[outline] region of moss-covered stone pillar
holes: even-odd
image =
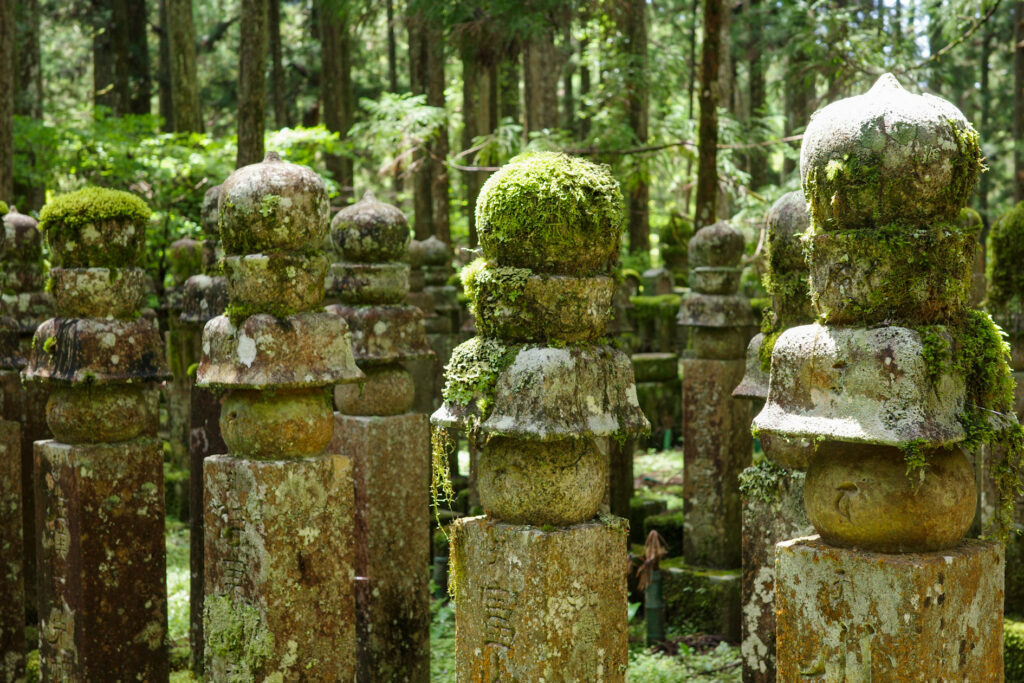
[[[17,326],[17,345],[23,356],[28,354],[35,331],[41,322],[53,315],[53,297],[45,290],[42,254],[42,238],[35,219],[12,208],[2,217],[6,246],[3,258],[4,307]],[[34,510],[33,442],[51,437],[45,418],[45,409],[50,387],[41,383],[22,384],[20,371],[24,364],[23,357],[18,365],[0,369],[0,386],[4,395],[2,418],[20,424],[21,452],[23,557],[26,612],[31,622],[37,619],[37,588]]]
[[[224,390],[219,427],[229,454],[212,455],[204,461],[205,589],[205,674],[213,680],[352,680],[355,672],[352,467],[349,458],[327,452],[334,431],[331,386],[359,378],[345,321],[321,309],[328,261],[319,251],[328,227],[328,199],[324,182],[310,169],[285,162],[271,152],[263,162],[237,169],[223,184],[219,201],[219,232],[226,256],[222,260],[230,302],[226,313],[207,322],[203,336],[203,355],[197,371],[197,385]]]
[[[204,660],[203,616],[204,594],[204,552],[205,546],[203,496],[203,462],[207,456],[227,452],[219,427],[220,405],[216,391],[193,385],[197,366],[189,365],[186,369],[190,383],[188,440],[189,456],[189,481],[190,577],[190,616],[189,633],[191,670],[202,675]],[[183,285],[180,319],[184,348],[197,349],[196,362],[201,358],[202,333],[206,323],[223,312],[227,304],[227,280],[218,274],[219,247],[217,239],[218,204],[221,185],[208,189],[203,199],[201,221],[206,237],[202,243],[202,274],[190,276]]]
[[[332,222],[332,233],[343,260],[332,265],[336,293],[342,302],[327,309],[346,320],[352,333],[354,355],[366,378],[358,383],[335,387],[335,433],[331,449],[352,459],[356,501],[355,505],[356,587],[357,676],[363,681],[428,681],[430,676],[428,566],[431,558],[429,529],[430,431],[426,414],[413,411],[415,391],[413,378],[401,363],[432,356],[423,325],[423,315],[417,307],[402,304],[408,292],[409,266],[405,261],[410,237],[408,222],[401,211],[366,194],[360,202],[340,210]]]
[[[740,473],[740,491],[742,499],[742,656],[744,681],[768,682],[776,681],[775,648],[774,549],[779,541],[812,533],[803,505],[804,472],[764,460]],[[762,321],[762,331],[751,340],[747,350],[747,365],[743,381],[731,392],[735,400],[745,402],[752,407],[751,417],[762,409],[768,394],[771,347],[785,328],[812,322],[813,315],[808,288],[808,273],[801,239],[811,223],[802,191],[784,194],[772,207],[767,216],[767,249],[765,285],[773,303]]]
[[[804,506],[817,535],[784,541],[776,545],[777,678],[803,681],[809,673],[829,680],[1002,680],[1003,550],[997,542],[963,538],[974,518],[976,493],[973,469],[964,452],[987,440],[1010,438],[1015,444],[1004,482],[1010,501],[1020,454],[1020,430],[1012,416],[1012,380],[1002,339],[987,315],[967,308],[977,231],[957,222],[958,212],[968,199],[981,165],[977,134],[956,107],[937,97],[911,95],[887,74],[867,94],[831,104],[813,115],[802,142],[801,173],[812,222],[808,238],[811,297],[819,322],[785,330],[773,345],[768,403],[754,421],[770,457],[807,465]]]
[[[629,357],[599,342],[608,322],[622,221],[620,188],[605,168],[554,152],[519,156],[489,179],[478,198],[476,218],[484,257],[463,270],[463,282],[474,309],[478,336],[457,347],[447,369],[444,404],[431,418],[435,426],[466,428],[481,440],[478,487],[485,516],[456,520],[451,538],[451,575],[456,605],[456,667],[459,680],[555,680],[624,681],[627,658],[626,609],[627,521],[598,512],[605,495],[608,465],[602,442],[643,432],[650,428],[637,403]],[[435,462],[435,473],[445,473],[445,464]]]
[[[42,323],[35,333],[24,379],[48,384],[52,390],[44,414],[55,438],[35,443],[36,531],[39,568],[40,659],[42,681],[124,680],[168,680],[164,516],[163,450],[157,437],[159,394],[155,384],[169,377],[159,330],[153,322],[137,315],[144,296],[144,271],[137,266],[144,254],[146,226],[151,213],[143,201],[126,192],[89,188],[53,199],[41,211],[41,227],[46,236],[53,265],[50,274],[57,316]]]

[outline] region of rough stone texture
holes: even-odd
[[[352,590],[354,560],[351,541],[353,533],[352,465],[349,459],[336,454],[284,461],[253,461],[219,454],[205,459],[205,604],[206,674],[212,680],[277,680],[354,680],[355,652],[354,596]]]
[[[628,568],[625,556],[627,530],[625,522],[612,517],[545,532],[535,527],[509,525],[483,518],[456,520],[451,548],[453,556],[456,609],[459,619],[456,635],[456,672],[460,681],[624,681],[627,662],[626,576]]]
[[[165,642],[167,628],[164,532],[163,452],[159,442],[152,438],[112,444],[66,444],[54,441],[38,441],[35,450],[37,542],[39,563],[41,680],[54,681],[132,680],[165,681],[169,678]]]
[[[760,358],[760,350],[765,336],[760,332],[750,340],[746,354],[746,363],[744,375],[739,385],[732,392],[733,397],[763,401],[768,397],[769,374],[763,370]]]
[[[429,681],[429,600],[425,569],[430,560],[429,515],[429,427],[426,415],[412,413],[385,417],[372,416],[364,417],[336,414],[334,438],[328,450],[347,456],[352,460],[355,495],[355,553],[354,568],[357,576],[366,578],[356,582],[356,659],[359,679],[389,681]]]
[[[418,308],[403,305],[383,306],[357,306],[334,305],[327,307],[327,311],[345,320],[351,333],[352,350],[356,358],[365,364],[390,363],[432,354],[427,343],[422,314]]]
[[[367,191],[360,201],[339,211],[331,222],[331,234],[345,261],[369,263],[381,263],[401,260],[407,252],[411,238],[407,219],[398,208],[377,200],[372,192]]]
[[[665,607],[666,624],[688,631],[721,635],[731,642],[739,642],[741,638],[741,572],[737,569],[711,569],[672,564],[668,567],[662,564],[662,590]]]
[[[0,681],[20,681],[24,674],[24,661],[26,646],[24,629],[25,621],[25,596],[23,562],[21,459],[20,426],[16,422],[0,420],[0,597]]]
[[[168,377],[163,341],[154,321],[147,318],[140,318],[136,320],[58,317],[43,321],[36,330],[25,375],[38,380],[74,384],[89,382],[96,384],[116,384],[160,381]]]
[[[684,553],[687,563],[697,566],[720,568],[738,568],[741,564],[741,505],[737,476],[751,461],[751,439],[749,431],[750,408],[746,402],[733,400],[731,390],[742,380],[745,364],[743,360],[723,361],[684,358],[682,383],[684,474]]]
[[[751,486],[742,486],[743,504],[742,626],[741,651],[744,681],[751,683],[773,683],[776,679],[775,545],[784,540],[814,533],[803,507],[803,474],[764,463],[759,466],[745,470],[740,481],[751,482]]]
[[[1003,679],[1002,618],[1004,552],[997,543],[966,539],[955,547],[937,553],[886,555],[829,547],[813,536],[778,543],[776,554],[776,585],[778,673],[779,681],[857,681],[880,680],[921,681],[998,681]]]

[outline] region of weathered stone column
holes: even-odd
[[[89,188],[53,199],[41,211],[41,226],[50,247],[52,288],[58,317],[42,322],[33,339],[25,380],[48,383],[53,390],[46,406],[46,419],[55,439],[35,443],[36,529],[39,572],[40,649],[41,680],[52,681],[133,680],[159,681],[168,679],[164,516],[163,450],[157,438],[159,394],[154,384],[168,377],[162,340],[154,322],[136,316],[144,295],[144,271],[136,266],[143,257],[149,209],[140,199],[126,192]]]
[[[189,453],[190,604],[190,669],[198,675],[202,675],[204,659],[203,616],[204,594],[204,552],[205,546],[203,496],[203,463],[206,457],[227,451],[219,427],[220,405],[217,393],[207,388],[193,385],[196,368],[189,366],[187,372],[190,383],[188,443]],[[201,220],[206,237],[202,243],[202,274],[192,276],[185,282],[182,294],[180,322],[185,348],[198,349],[197,361],[201,356],[203,328],[208,321],[223,313],[227,303],[227,286],[225,277],[217,275],[218,251],[217,232],[218,204],[221,185],[208,189],[204,197]]]
[[[477,201],[477,223],[484,257],[463,270],[463,282],[472,303],[479,336],[457,347],[447,370],[444,405],[431,418],[436,427],[464,427],[481,438],[478,488],[485,516],[456,520],[451,541],[451,576],[456,602],[456,664],[459,680],[555,680],[624,681],[627,660],[626,607],[626,520],[598,513],[606,492],[607,454],[598,447],[602,437],[626,438],[650,428],[637,403],[629,357],[597,341],[604,334],[615,284],[610,274],[617,258],[622,205],[619,187],[605,168],[562,154],[544,153],[519,156],[488,180]]]
[[[355,513],[356,573],[360,578],[356,585],[357,676],[361,680],[386,681],[429,681],[429,578],[426,570],[430,562],[430,429],[426,414],[412,411],[415,394],[414,380],[402,362],[434,357],[426,338],[421,310],[402,303],[408,293],[409,265],[404,263],[411,233],[406,218],[398,208],[377,201],[369,191],[361,201],[338,212],[332,223],[332,234],[344,261],[332,265],[337,297],[343,302],[326,309],[346,319],[352,333],[354,357],[366,376],[363,382],[335,387],[335,434],[331,449],[352,459],[356,500]]]
[[[25,361],[21,357],[15,365],[0,369],[0,383],[4,395],[3,418],[19,424],[21,437],[22,516],[25,610],[30,622],[37,619],[37,590],[33,461],[34,442],[51,437],[45,416],[45,409],[50,387],[41,383],[22,384],[20,371]],[[17,325],[17,343],[23,357],[28,354],[33,336],[38,325],[53,314],[53,298],[44,288],[42,253],[42,239],[35,219],[11,207],[3,218],[6,247],[3,258],[4,306]]]
[[[776,679],[775,654],[775,601],[774,597],[775,545],[782,540],[812,533],[803,505],[804,474],[765,460],[742,471],[739,478],[742,501],[742,645],[743,675],[745,681],[770,682]],[[735,399],[747,402],[753,409],[751,417],[762,409],[768,392],[771,349],[779,335],[789,327],[812,322],[813,315],[808,288],[808,274],[801,237],[811,223],[802,191],[784,194],[772,207],[767,216],[767,265],[764,283],[772,299],[772,308],[766,311],[761,332],[748,345],[746,374],[732,394]]]
[[[205,672],[213,680],[352,680],[355,672],[352,497],[351,461],[340,455],[326,453],[335,428],[329,387],[362,376],[354,364],[346,321],[321,309],[328,261],[318,250],[328,230],[328,197],[323,181],[308,168],[287,163],[271,152],[263,162],[237,169],[223,184],[219,201],[219,231],[226,255],[222,260],[230,302],[226,313],[211,320],[205,328],[196,385],[225,390],[219,426],[229,454],[209,456],[204,462],[205,564]]]
[[[809,520],[819,535],[779,542],[776,552],[777,665],[780,681],[806,680],[809,672],[823,680],[945,680],[1002,681],[1003,552],[998,542],[963,539],[975,515],[975,474],[964,452],[1008,426],[1015,446],[1009,473],[1020,463],[1020,430],[1012,416],[1012,382],[1001,336],[987,315],[967,307],[977,231],[955,222],[981,168],[977,134],[956,107],[938,97],[910,95],[888,74],[866,94],[829,105],[814,114],[803,139],[800,170],[812,220],[808,238],[811,297],[820,322],[785,330],[773,347],[769,397],[755,421],[768,455],[787,464],[807,463],[804,501]],[[1012,499],[1012,484],[1003,493]]]

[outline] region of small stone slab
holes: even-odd
[[[239,389],[261,389],[267,386],[278,388],[306,388],[357,380],[363,376],[355,364],[349,340],[349,329],[344,319],[325,312],[307,312],[280,318],[265,314],[249,316],[237,328],[224,314],[213,319],[206,325],[203,334],[203,355],[197,370],[196,385]]]
[[[957,547],[938,552],[918,554],[884,554],[829,547],[815,535],[782,542],[776,546],[776,593],[778,681],[806,680],[811,675],[822,681],[937,681],[942,680],[1003,681],[1003,626],[1002,621],[1004,560],[1002,547],[996,542],[965,539]]]
[[[144,318],[132,320],[81,318],[52,318],[42,323],[35,332],[28,366],[23,375],[29,379],[76,384],[89,381],[96,384],[157,382],[172,378],[166,363],[161,334],[154,321]]]
[[[53,281],[52,292],[57,308],[64,317],[126,318],[135,313],[145,293],[145,271],[140,268],[52,268],[49,273]]]
[[[22,468],[19,423],[0,419],[0,527],[0,596],[0,681],[23,681],[26,644],[25,633],[25,605],[22,517],[22,497],[21,484]]]
[[[370,305],[398,304],[404,301],[409,292],[410,267],[403,263],[354,263],[340,262],[331,264],[327,277],[326,288],[327,296],[351,305],[359,304]]]
[[[204,324],[213,318],[222,314],[228,304],[227,282],[225,278],[206,275],[194,275],[185,282],[182,295],[180,320],[184,323],[195,324]]]
[[[205,497],[205,670],[208,680],[287,680],[354,681],[355,654],[352,468],[349,459],[336,454],[284,461],[253,461],[215,454],[204,461]]]
[[[455,603],[459,621],[456,636],[456,675],[460,681],[586,681],[614,683],[624,682],[628,657],[627,626],[627,526],[624,520],[612,517],[548,531],[534,527],[503,524],[482,517],[457,520],[451,546],[452,564],[460,569],[451,579],[455,582]]]
[[[326,256],[319,254],[311,255],[287,253],[254,253],[241,256],[227,256],[220,261],[227,284],[228,297],[233,305],[250,311],[290,313],[319,309],[324,295],[324,282],[329,264]]]
[[[714,295],[734,295],[740,284],[742,273],[742,268],[728,266],[722,267],[705,267],[693,267],[690,272],[690,285],[693,292]]]
[[[682,298],[676,323],[685,326],[726,328],[737,327],[749,327],[757,324],[749,300],[745,297],[734,295],[705,294],[696,292],[692,292]]]
[[[769,388],[769,373],[763,371],[759,354],[764,337],[763,333],[759,333],[750,340],[747,350],[745,372],[742,380],[732,392],[732,397],[764,401],[767,397]]]
[[[426,337],[421,309],[413,306],[348,306],[339,304],[326,307],[328,312],[346,321],[351,332],[353,356],[362,364],[383,364],[428,356],[433,354]]]

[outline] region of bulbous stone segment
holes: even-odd
[[[728,361],[696,359],[684,359],[682,377],[684,480],[684,525],[683,548],[687,565],[728,569],[741,566],[741,503],[738,478],[739,473],[750,464],[752,448],[749,429],[750,407],[748,403],[731,399],[731,391],[742,379],[745,363],[741,360]]]
[[[691,293],[681,300],[677,321],[679,325],[697,327],[728,328],[738,328],[749,327],[757,324],[749,300],[741,296]]]
[[[350,305],[378,305],[401,304],[409,292],[409,279],[410,269],[407,263],[332,263],[327,278],[326,290],[329,297]]]
[[[365,379],[358,382],[334,386],[334,399],[337,410],[342,414],[354,416],[387,416],[400,415],[408,412],[412,409],[415,396],[415,387],[412,375],[402,366],[368,366],[365,371]]]
[[[742,381],[732,392],[733,398],[740,398],[757,400],[762,402],[768,397],[769,381],[769,373],[765,372],[762,366],[760,358],[760,351],[764,337],[763,333],[759,333],[750,340],[747,349],[745,371]],[[760,412],[760,407],[756,412]]]
[[[477,484],[481,506],[486,514],[500,521],[517,524],[566,526],[583,522],[596,516],[604,499],[608,478],[608,456],[592,437],[540,442],[496,437],[487,442],[479,456]]]
[[[776,588],[778,681],[804,680],[810,674],[827,681],[855,680],[932,681],[938,680],[1003,681],[1002,613],[1004,562],[1002,546],[995,542],[966,539],[954,548],[935,553],[888,555],[831,547],[815,536],[780,542],[776,547]]]
[[[197,370],[197,385],[202,386],[247,389],[260,389],[270,386],[280,389],[316,387],[355,380],[363,376],[354,363],[347,324],[343,318],[323,312],[306,312],[279,318],[266,314],[252,315],[236,326],[224,314],[207,322],[203,334],[203,355]]]
[[[858,229],[830,231],[813,230],[808,236],[809,262],[809,283],[812,300],[821,320],[837,325],[868,325],[893,323],[911,325],[940,324],[957,317],[968,304],[971,285],[971,272],[975,257],[977,229],[963,230],[956,224],[935,224],[910,230],[900,225],[876,229]]]
[[[39,325],[33,338],[31,356],[24,374],[27,379],[75,384],[90,382],[97,384],[158,382],[170,378],[164,354],[162,337],[153,320],[143,318],[130,320],[85,318],[52,318]]]
[[[414,306],[347,306],[338,304],[326,307],[327,312],[346,321],[351,334],[352,354],[363,365],[391,363],[431,355],[432,351],[426,339],[422,312]]]
[[[625,681],[628,654],[627,631],[627,525],[623,519],[608,517],[547,532],[535,527],[505,524],[482,517],[456,520],[451,545],[456,610],[459,620],[456,636],[456,673],[459,680],[517,680],[521,681],[564,680],[610,683]]]
[[[180,317],[181,322],[192,324],[205,323],[217,316],[222,314],[228,304],[227,282],[225,278],[201,274],[190,277],[185,283],[181,302],[182,310]]]
[[[868,329],[810,325],[791,328],[780,335],[773,349],[771,385],[766,406],[753,421],[770,457],[789,467],[809,462],[814,439],[880,444],[898,447],[915,442],[925,449],[958,443],[965,435],[958,419],[963,409],[963,376],[945,367],[934,378],[925,359],[924,342],[917,331],[895,325]],[[787,462],[780,462],[773,450],[768,450],[766,439],[786,439]],[[945,337],[947,347],[950,340],[946,332],[936,332],[936,338]]]
[[[692,269],[696,269],[704,267],[719,268],[735,268],[739,266],[744,252],[744,239],[742,233],[735,229],[726,221],[720,221],[701,229],[689,240],[688,247],[689,262]]]
[[[776,680],[775,545],[781,541],[814,533],[803,506],[804,473],[786,470],[766,460],[741,472],[742,518],[742,629],[741,652],[744,680],[756,683],[772,683]]]
[[[63,317],[74,318],[127,318],[135,316],[146,292],[145,270],[136,268],[53,268],[49,272],[53,282],[51,290],[57,309]]]
[[[25,604],[22,520],[22,495],[21,486],[22,474],[20,428],[18,423],[0,419],[0,510],[4,511],[0,518],[0,554],[3,558],[0,568],[0,681],[23,681],[26,650],[25,627]]]
[[[782,326],[789,326],[811,322],[815,318],[808,287],[808,267],[805,256],[803,237],[810,227],[810,218],[803,192],[795,191],[782,195],[770,209],[767,218],[767,272],[764,279],[765,287],[772,298],[772,317],[775,324]]]
[[[237,317],[260,313],[283,317],[296,313],[319,309],[324,296],[325,279],[329,263],[323,254],[310,255],[289,253],[272,253],[268,254],[249,254],[242,256],[228,256],[221,260],[230,304],[228,308]]]
[[[46,403],[46,417],[47,423],[56,440],[65,443],[94,443],[127,441],[140,437],[156,437],[159,424],[159,391],[147,386],[118,384],[106,385],[87,384],[80,387],[57,387],[50,395]]]
[[[408,222],[405,216],[397,207],[378,201],[371,192],[366,192],[361,200],[340,210],[331,222],[331,235],[346,262],[379,263],[403,260],[408,250],[411,237]]]
[[[813,113],[801,145],[801,177],[814,224],[826,230],[875,227],[893,223],[924,226],[939,221],[952,221],[967,202],[982,166],[977,134],[962,114],[951,102],[930,95],[916,96],[903,89],[891,74],[885,74],[863,95],[837,101]]]
[[[927,472],[909,472],[903,453],[899,448],[832,442],[825,442],[819,446],[808,470],[804,493],[808,518],[825,543],[837,547],[854,547],[868,551],[891,553],[933,552],[956,546],[974,520],[977,497],[973,467],[960,448],[929,450],[922,454],[927,463]]]
[[[395,680],[426,683],[430,675],[429,637],[430,629],[428,578],[423,568],[430,551],[430,511],[427,487],[417,484],[429,480],[430,434],[426,416],[421,414],[360,417],[336,413],[334,436],[330,450],[352,458],[355,495],[355,572],[367,580],[356,581],[356,661],[359,680]]]
[[[29,215],[18,212],[16,208],[12,208],[8,213],[4,214],[2,218],[3,234],[0,239],[4,244],[4,259],[8,261],[30,263],[38,263],[42,257],[42,237],[36,220]]]
[[[225,249],[230,254],[250,254],[267,251],[301,251],[315,248],[320,245],[328,229],[329,203],[326,187],[320,177],[309,168],[282,161],[276,153],[269,152],[263,162],[246,166],[235,171],[222,184],[220,193],[218,227],[220,238]]]
[[[537,342],[555,340],[571,343],[588,342],[604,336],[611,313],[611,302],[615,287],[614,279],[606,276],[579,277],[535,275],[530,270],[518,268],[496,268],[485,265],[464,281],[479,334],[514,342]]]
[[[716,295],[730,295],[735,294],[739,287],[742,275],[742,268],[727,266],[725,267],[695,267],[690,270],[690,280],[691,290],[696,293]]]
[[[202,264],[202,258],[203,246],[201,242],[189,237],[184,237],[171,243],[166,250],[168,272],[171,276],[175,287],[182,285],[192,275],[200,271]]]
[[[240,459],[217,454],[204,460],[205,499],[205,671],[209,680],[275,680],[354,680],[355,640],[353,580],[352,467],[348,458],[336,455],[272,462]]]
[[[167,620],[164,521],[163,450],[156,439],[139,439],[115,444],[66,444],[55,441],[38,441],[35,445],[37,548],[39,563],[40,648],[41,680],[165,680],[169,677],[166,641]]]
[[[70,227],[63,223],[46,223],[45,231],[50,249],[50,255],[54,265],[67,268],[108,267],[121,267],[134,265],[141,260],[145,252],[145,228],[148,218],[144,220],[126,217],[112,217]]]
[[[273,392],[254,390],[237,390],[229,392],[222,402],[220,421],[221,434],[230,454],[253,459],[279,459],[319,455],[324,452],[332,437],[333,421],[329,394],[321,388]]]

